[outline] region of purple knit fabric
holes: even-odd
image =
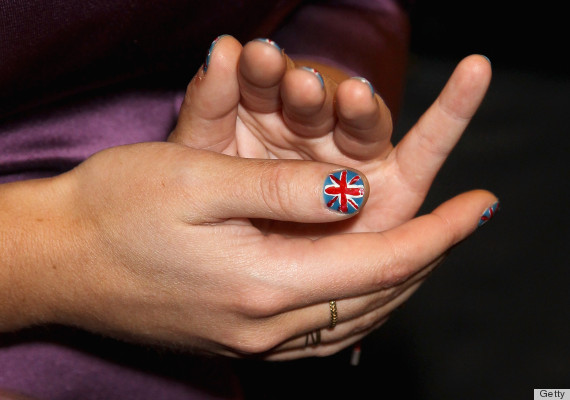
[[[127,1],[105,0],[75,1],[61,0],[5,0],[0,3],[0,183],[56,175],[72,168],[97,151],[122,144],[164,140],[174,126],[185,86],[202,62],[211,41],[221,33],[233,34],[242,42],[258,37],[273,37],[287,52],[332,62],[355,75],[365,76],[374,84],[388,71],[389,63],[376,57],[384,45],[382,31],[397,37],[405,29],[401,11],[393,0],[341,0],[302,2],[298,0],[212,0],[207,2],[131,0]],[[212,385],[198,385],[186,375],[168,369],[168,360],[158,359],[158,370],[162,361],[167,372],[159,373],[153,368],[138,368],[136,351],[131,350],[121,358],[98,357],[98,349],[105,353],[109,342],[67,332],[64,341],[48,340],[42,329],[17,340],[0,333],[0,387],[24,393],[38,399],[196,399],[236,397],[236,390],[211,390]],[[220,371],[203,378],[217,385],[232,385],[232,376],[221,366]],[[112,346],[121,355],[121,344],[113,342]],[[197,360],[188,356],[188,365]]]

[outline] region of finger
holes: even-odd
[[[331,340],[325,339],[326,341],[318,345],[310,346],[303,346],[306,341],[306,336],[296,339],[296,347],[280,351],[276,349],[275,351],[268,352],[264,359],[269,360],[290,360],[308,357],[323,357],[335,354],[342,350],[354,345],[362,340],[383,325],[388,319],[387,317],[377,322],[376,324],[365,330],[346,337],[340,340]],[[323,336],[324,331],[321,331],[321,336]],[[300,345],[304,347],[297,347]],[[327,337],[326,333],[324,336]]]
[[[338,326],[374,312],[378,312],[378,318],[385,317],[409,298],[433,270],[442,263],[445,258],[441,257],[394,287],[384,288],[378,291],[364,295],[336,300]],[[304,333],[309,329],[326,328],[330,323],[329,302],[290,311],[281,316],[280,323],[293,330],[288,331],[289,337]]]
[[[278,347],[261,352],[255,353],[245,352],[241,352],[225,347],[216,347],[214,353],[234,358],[250,357],[253,353],[257,357],[266,360],[282,361],[317,356],[321,357],[334,354],[357,343],[363,339],[373,331],[381,326],[386,321],[384,320],[368,330],[352,336],[343,340],[323,343],[317,346],[308,346],[300,348],[296,346],[290,349],[286,349],[282,350]],[[305,335],[301,338],[292,339],[299,345],[304,344],[306,340]]]
[[[497,209],[497,198],[487,191],[478,190],[465,193],[455,197],[439,206],[431,213],[411,220],[393,229],[378,233],[366,233],[334,235],[308,242],[290,239],[272,247],[273,254],[280,255],[290,254],[284,260],[283,266],[275,260],[276,266],[286,271],[289,265],[303,266],[287,288],[287,295],[283,296],[283,310],[305,307],[309,304],[322,304],[332,299],[338,300],[362,295],[398,285],[414,276],[438,259],[452,247],[469,236],[477,227],[482,217],[494,215],[488,211]]]
[[[254,112],[269,113],[274,112],[281,109],[281,102],[279,93],[280,89],[281,80],[286,70],[286,59],[281,48],[274,42],[268,39],[257,39],[250,42],[245,45],[239,61],[238,73],[238,77],[242,100],[242,105],[247,109]]]
[[[392,123],[390,111],[382,100],[375,92],[371,84],[364,78],[356,77],[342,82],[337,89],[336,98],[336,112],[338,116],[338,122],[334,132],[334,139],[339,149],[349,157],[360,160],[367,160],[387,154],[391,149],[390,140],[392,129]]]
[[[277,347],[275,351],[299,349],[307,346],[307,335],[320,329],[321,343],[325,344],[335,342],[343,341],[361,333],[366,332],[383,320],[387,319],[390,314],[408,300],[424,281],[425,277],[401,288],[396,295],[391,296],[389,301],[384,293],[376,293],[337,302],[340,322],[332,329],[328,328],[329,324],[328,317],[328,304],[322,306],[320,312],[325,318],[313,319],[304,321],[302,316],[290,314],[290,318],[281,318],[278,323],[283,328],[290,325],[291,319],[295,319],[293,325],[299,325],[303,327],[302,331],[291,334],[291,336],[300,335],[294,339],[288,341]],[[289,329],[282,329],[281,332],[285,333]],[[304,325],[297,323],[302,321]]]
[[[253,306],[247,315],[262,323],[266,337],[271,339],[271,348],[292,337],[328,326],[332,313],[328,305],[330,300],[336,300],[337,318],[340,323],[350,321],[386,304],[386,315],[412,293],[416,285],[423,281],[449,250],[472,233],[482,222],[491,218],[497,208],[496,197],[485,191],[472,191],[458,196],[442,204],[430,214],[416,218],[388,231],[380,233],[365,233],[334,235],[317,240],[299,239],[284,239],[274,236],[267,236],[265,250],[256,247],[256,254],[268,260],[268,270],[263,279],[271,290],[260,292],[249,301]]]
[[[246,159],[221,155],[212,152],[195,151],[186,156],[191,165],[187,170],[181,183],[189,207],[197,208],[192,223],[215,222],[231,218],[261,218],[277,220],[304,222],[326,222],[344,219],[359,212],[368,198],[369,186],[365,176],[359,172],[334,165],[314,162],[289,160],[268,160]]]
[[[336,89],[336,84],[311,67],[300,67],[286,72],[283,78],[281,89],[281,96],[283,103],[283,117],[290,130],[303,137],[320,137],[332,131],[336,121],[333,104],[333,95]]]
[[[397,146],[394,153],[400,170],[412,187],[419,192],[427,191],[434,177],[460,138],[483,99],[491,79],[491,67],[487,59],[482,56],[474,55],[466,58],[460,62],[437,99],[416,124]]]
[[[224,35],[215,39],[210,48],[204,64],[188,85],[184,101],[181,107],[177,126],[170,136],[169,141],[175,142],[199,149],[206,149],[219,152],[227,150],[228,145],[233,142],[235,136],[237,109],[240,97],[239,86],[237,80],[237,64],[242,48],[240,43],[231,36]]]

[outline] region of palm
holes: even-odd
[[[399,171],[394,147],[388,142],[378,158],[367,160],[361,160],[345,155],[333,140],[334,122],[332,120],[333,129],[317,137],[309,138],[301,136],[287,125],[280,109],[270,113],[262,113],[250,110],[239,104],[234,137],[225,147],[217,149],[224,154],[248,158],[269,159],[290,159],[311,160],[341,165],[356,169],[364,173],[368,179],[371,187],[370,196],[366,205],[356,217],[335,224],[334,233],[381,231],[392,228],[409,219],[416,213],[424,198],[430,182],[409,182]],[[265,221],[264,227],[273,231],[292,233],[303,233],[303,235],[318,236],[331,232],[331,226],[294,224],[271,221]]]

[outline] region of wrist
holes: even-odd
[[[0,331],[9,331],[44,323],[57,323],[65,307],[63,293],[67,290],[74,290],[67,277],[76,247],[74,243],[72,227],[73,218],[70,218],[69,208],[71,196],[70,184],[67,175],[57,177],[19,182],[0,186]]]

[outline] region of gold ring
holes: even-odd
[[[320,329],[318,329],[312,332],[311,332],[306,335],[305,346],[306,347],[310,345],[313,346],[317,346],[321,341],[321,333]]]
[[[338,315],[337,314],[337,307],[336,302],[335,300],[331,300],[330,302],[329,300],[330,315],[331,313],[329,328],[333,328],[336,326],[337,322]]]

